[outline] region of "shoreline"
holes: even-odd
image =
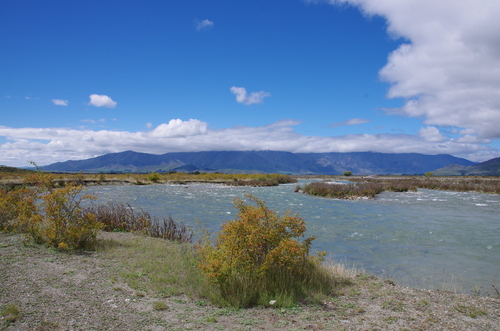
[[[140,241],[172,245],[168,242],[127,233],[99,233],[99,240],[108,244],[93,252],[68,254],[55,251],[39,245],[24,245],[22,235],[0,233],[0,310],[10,303],[19,307],[19,314],[13,323],[0,319],[0,328],[4,330],[63,330],[72,329],[89,330],[93,329],[124,330],[216,330],[225,329],[270,330],[290,329],[299,330],[329,330],[334,329],[357,330],[500,330],[500,299],[446,292],[414,289],[396,285],[392,282],[363,274],[351,275],[351,285],[342,286],[337,293],[319,305],[300,304],[289,308],[259,307],[244,309],[234,309],[214,306],[202,298],[192,298],[182,293],[167,295],[149,290],[136,290],[125,275],[147,279],[147,272],[133,267],[135,258],[142,258],[143,252],[130,251],[133,242]]]

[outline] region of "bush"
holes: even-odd
[[[353,175],[352,171],[344,171],[343,175],[346,176],[353,176]]]
[[[19,221],[21,219],[29,219],[36,212],[37,208],[36,203],[37,196],[35,191],[25,187],[24,187],[6,191],[8,190],[0,190],[0,231],[6,231],[13,232],[11,231],[24,232]]]
[[[44,243],[50,246],[63,250],[85,249],[90,248],[94,245],[98,231],[102,228],[103,224],[97,221],[95,215],[84,211],[81,205],[83,201],[96,199],[90,195],[79,196],[84,188],[80,185],[76,186],[71,184],[66,187],[52,190],[41,197],[42,201],[42,213],[34,216],[30,220],[31,224],[29,233],[36,243]]]
[[[92,247],[95,242],[97,233],[102,226],[100,222],[96,221],[95,215],[84,211],[81,205],[83,201],[96,198],[89,195],[82,195],[83,186],[71,184],[61,188],[54,188],[52,175],[41,172],[38,168],[38,172],[26,177],[24,187],[8,192],[1,192],[0,199],[0,230],[24,232],[28,238],[38,243],[43,243],[62,250],[69,250]]]
[[[310,246],[314,236],[299,242],[298,238],[303,236],[306,229],[303,219],[288,212],[283,216],[268,209],[264,202],[251,195],[246,196],[257,205],[249,205],[237,198],[234,203],[239,212],[236,219],[225,222],[213,246],[207,232],[197,248],[201,261],[199,266],[210,282],[220,290],[220,297],[215,298],[216,303],[239,307],[251,306],[258,304],[266,305],[271,300],[277,300],[277,306],[294,305],[299,298],[313,297],[315,292],[330,291],[334,283],[332,276],[322,272],[321,262],[324,252],[315,257],[310,255]]]
[[[362,197],[373,198],[378,194],[384,190],[383,185],[376,183],[363,183],[354,185],[352,184],[340,184],[332,183],[315,182],[307,184],[303,189],[303,192],[307,194],[325,197],[340,199],[353,199]]]
[[[148,176],[148,180],[155,183],[159,182],[160,178],[160,175],[159,174],[155,172],[151,172]]]

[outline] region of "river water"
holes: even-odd
[[[369,274],[391,279],[402,285],[421,288],[447,290],[485,295],[493,292],[492,283],[500,287],[500,195],[429,190],[405,193],[383,192],[373,200],[338,200],[311,196],[293,192],[296,185],[302,185],[307,182],[299,180],[299,184],[288,184],[275,187],[233,187],[205,184],[129,186],[102,186],[88,187],[86,193],[97,193],[99,203],[112,201],[128,203],[135,208],[144,210],[158,217],[170,215],[176,220],[195,228],[197,221],[214,231],[219,231],[221,223],[234,218],[237,212],[233,205],[234,197],[245,199],[245,194],[250,193],[262,200],[273,210],[282,213],[289,210],[299,214],[306,222],[307,228],[306,236],[316,236],[312,249],[326,251],[330,260],[363,269]]]

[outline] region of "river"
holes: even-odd
[[[384,278],[389,278],[402,285],[421,288],[448,290],[463,293],[486,295],[493,293],[492,283],[500,287],[500,195],[430,190],[404,193],[384,192],[372,200],[338,200],[311,196],[293,192],[297,184],[288,184],[275,187],[234,187],[207,184],[165,185],[158,184],[143,186],[100,186],[88,187],[86,193],[97,193],[99,203],[112,201],[128,203],[135,208],[144,210],[158,217],[170,215],[176,220],[195,228],[197,221],[215,232],[219,230],[221,223],[235,217],[237,212],[233,205],[233,198],[245,198],[245,194],[250,193],[262,200],[273,210],[282,213],[288,210],[298,214],[306,221],[307,229],[306,236],[316,236],[311,249],[328,252],[327,259],[343,263],[350,267],[362,268],[368,273]],[[301,186],[309,181],[298,181]]]

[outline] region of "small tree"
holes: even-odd
[[[352,171],[344,171],[343,175],[346,176],[352,176],[353,175]]]

